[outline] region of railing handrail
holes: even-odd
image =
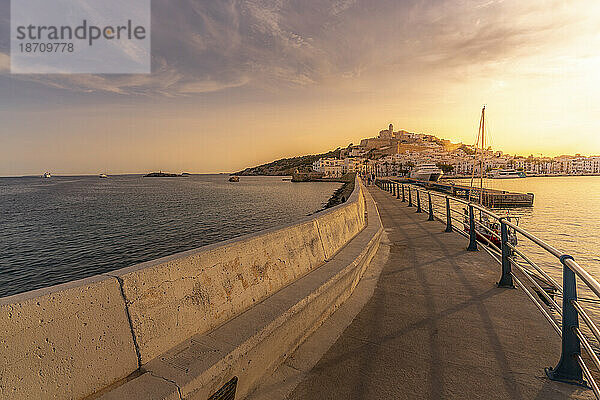
[[[529,239],[533,242],[541,247],[559,259],[566,254],[560,251],[534,235],[524,229],[513,223],[505,220],[506,225],[518,232]]]
[[[433,215],[437,207],[432,207],[431,196],[445,199],[447,232],[455,231],[470,239],[468,250],[477,250],[477,242],[488,244],[482,248],[502,265],[502,278],[498,283],[498,287],[513,287],[513,282],[523,290],[562,338],[562,354],[560,362],[555,369],[549,368],[546,373],[550,379],[573,383],[578,380],[580,384],[585,384],[583,377],[587,379],[596,397],[600,400],[600,391],[592,375],[579,354],[581,345],[586,350],[596,368],[600,371],[600,360],[586,337],[577,327],[579,315],[600,344],[600,330],[591,318],[577,301],[576,276],[600,299],[600,283],[569,255],[559,250],[511,221],[509,216],[501,216],[479,204],[444,193],[433,192],[414,183],[402,183],[385,180],[384,187],[399,197],[399,185],[402,185],[403,200],[404,202],[404,186],[408,186],[409,202],[408,207],[412,206],[411,197],[412,189],[417,192],[416,201],[417,213],[422,211],[419,193],[427,194],[429,209],[429,220],[434,220]],[[507,240],[509,229],[523,236],[558,259],[563,266],[563,283],[562,287],[526,255]],[[563,296],[562,309],[529,274],[535,274],[524,268],[528,264],[532,267],[555,289]],[[500,235],[474,218],[474,209],[500,223],[501,231]],[[536,291],[541,291],[537,296],[524,285],[511,270],[511,266],[515,266],[531,283]],[[537,297],[542,296],[546,302],[546,307],[556,310],[558,315],[563,319],[560,327]],[[501,240],[501,249],[487,237],[477,232],[477,225],[485,230],[486,234]],[[469,211],[462,214],[450,206],[450,200],[467,206]],[[452,226],[452,220],[463,225],[465,232]],[[452,216],[453,212],[467,216],[469,221]],[[527,264],[520,265],[514,255],[521,257]]]
[[[594,278],[572,258],[566,253],[562,252],[521,227],[507,220],[507,217],[498,215],[488,210],[484,207],[477,203],[467,201],[448,194],[443,195],[420,187],[412,183],[405,183],[418,191],[429,193],[437,197],[448,198],[461,203],[472,206],[476,209],[495,219],[504,223],[512,229],[518,232],[560,260],[562,258],[566,257],[565,263],[572,271],[576,273],[589,288],[600,298],[600,283]]]
[[[594,278],[584,269],[576,262],[572,259],[566,259],[565,263],[588,287],[590,289],[600,298],[600,283]]]

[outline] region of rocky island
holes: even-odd
[[[144,177],[179,177],[186,176],[188,175],[180,174],[167,173],[160,171],[158,172],[154,172],[144,175]]]

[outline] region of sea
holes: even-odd
[[[172,178],[146,178],[141,175],[120,175],[103,179],[96,176],[54,176],[48,179],[36,177],[0,178],[0,297],[71,281],[115,270],[176,253],[266,229],[295,222],[322,209],[332,195],[342,184],[329,182],[293,183],[280,177],[241,177],[238,183],[228,182],[228,175],[194,175]]]

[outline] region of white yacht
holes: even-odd
[[[434,164],[420,164],[415,166],[411,172],[409,178],[413,179],[425,181],[437,181],[443,175],[443,171]]]
[[[99,178],[108,178],[108,176],[106,174],[102,173],[100,175],[99,173]]]
[[[521,178],[527,177],[525,173],[521,171],[517,171],[514,169],[496,169],[491,172],[489,176],[491,177],[489,178],[500,179]]]

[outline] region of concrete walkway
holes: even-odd
[[[559,358],[560,339],[523,292],[512,289],[498,289],[495,284],[499,277],[499,267],[484,251],[466,252],[466,239],[455,233],[443,233],[444,225],[436,221],[428,222],[426,214],[416,214],[415,209],[372,186],[371,192],[376,202],[389,239],[390,253],[372,297],[352,322],[288,397],[293,400],[318,399],[561,399],[569,398],[592,399],[591,391],[550,381],[545,376],[543,368],[555,365]]]

